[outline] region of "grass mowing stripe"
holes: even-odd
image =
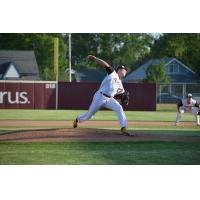
[[[72,120],[78,115],[82,113],[86,112],[86,110],[29,110],[15,109],[1,109],[0,112],[0,120],[53,120]],[[125,112],[128,120],[132,121],[175,121],[176,113],[175,109],[174,112],[159,111],[155,112],[140,111],[127,111]],[[92,120],[97,121],[108,120],[106,121],[113,120],[117,120],[117,116],[115,112],[111,111],[99,111]],[[183,121],[194,121],[194,116],[186,113],[183,117]]]
[[[0,142],[0,164],[101,164],[105,165],[126,164],[173,164],[200,164],[200,145],[191,143],[175,142],[104,142],[83,143],[79,142],[51,143],[19,143],[9,142],[11,143]]]

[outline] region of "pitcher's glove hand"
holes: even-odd
[[[130,100],[129,93],[130,92],[126,91],[125,92],[121,94],[121,101],[122,105],[127,106],[129,103],[129,98]]]

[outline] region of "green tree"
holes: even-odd
[[[12,33],[8,34],[0,34],[0,49],[9,50],[32,50],[36,53],[35,54],[38,65],[40,73],[40,77],[44,80],[55,80],[55,76],[53,72],[54,70],[54,59],[53,61],[54,51],[53,38],[55,37],[59,37],[59,68],[62,72],[63,74],[65,67],[66,69],[66,52],[67,50],[66,45],[64,41],[64,35],[62,34],[49,34],[42,33],[38,34],[32,33]],[[64,76],[63,79],[65,78]]]
[[[152,34],[144,34],[136,33],[138,34],[126,33],[80,33],[73,33],[72,36],[72,69],[77,70],[84,68],[96,68],[98,67],[95,63],[89,64],[85,59],[88,54],[92,54],[104,59],[114,67],[120,64],[127,65],[129,68],[134,69],[138,66],[138,62],[140,62],[149,54],[150,50],[150,46],[154,40]],[[55,37],[59,37],[59,80],[67,80],[66,67],[68,67],[67,59],[68,57],[68,34],[50,34],[42,33],[38,34],[26,33],[16,33],[11,34],[0,34],[0,49],[23,50],[32,50],[35,52],[36,58],[39,68],[40,73],[40,77],[44,80],[55,80],[55,76],[53,72],[53,54],[54,56],[53,39]]]
[[[80,33],[73,33],[75,34],[71,34],[71,47],[72,53],[71,51],[72,58],[71,62],[72,64],[72,68],[76,70],[84,68],[93,67],[95,66],[93,65],[88,65],[88,63],[85,59],[88,54],[96,54],[97,50],[97,47],[96,34],[88,34],[84,33],[78,34]],[[68,34],[66,34],[64,35],[65,39],[65,43],[67,47],[68,45]],[[68,55],[68,50],[67,52],[67,57]]]
[[[83,68],[94,68],[98,67],[94,64],[89,64],[85,61],[85,57],[89,54],[92,54],[104,59],[113,66],[118,66],[116,65],[122,64],[126,65],[132,69],[136,68],[136,65],[138,61],[143,59],[150,51],[150,45],[154,40],[152,34],[145,34],[113,33],[102,33],[96,34],[98,33],[88,34],[80,34],[72,34],[72,67],[76,70]],[[67,45],[68,43],[68,35],[66,34],[65,39]]]
[[[162,34],[151,46],[151,52],[149,56],[150,57],[158,58],[169,57],[175,57],[181,61],[193,70],[200,78],[200,69],[199,65],[200,61],[200,34],[198,33],[169,33],[167,34]]]
[[[166,73],[165,67],[163,62],[161,62],[157,64],[151,64],[146,71],[146,77],[144,81],[146,83],[157,83],[157,84],[161,83],[166,84],[170,83],[170,79],[168,75]]]
[[[140,33],[133,34],[127,33],[125,34],[111,34],[110,36],[112,40],[112,45],[110,45],[110,50],[108,51],[104,50],[101,52],[107,53],[107,57],[111,59],[110,63],[114,66],[121,64],[127,65],[130,69],[134,69],[137,67],[137,63],[145,57],[150,51],[150,44],[152,43],[153,39],[152,35],[150,34],[138,34]],[[104,47],[106,47],[108,43],[104,43]],[[107,41],[103,39],[104,42]]]

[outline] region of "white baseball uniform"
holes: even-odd
[[[197,125],[199,125],[200,123],[199,119],[198,110],[196,107],[200,106],[199,105],[195,99],[191,99],[191,101],[189,104],[188,101],[189,100],[185,99],[181,101],[178,104],[179,112],[177,113],[176,122],[177,123],[179,123],[181,119],[181,115],[185,112],[187,112],[191,113],[195,115]]]
[[[118,75],[114,69],[110,67],[111,68],[106,68],[106,70],[108,74],[103,80],[99,89],[95,94],[93,98],[92,102],[87,112],[77,117],[78,122],[82,122],[87,120],[91,118],[97,111],[103,107],[114,111],[117,113],[118,119],[120,123],[121,128],[126,127],[127,123],[126,117],[122,107],[118,101],[114,98],[112,98],[116,95],[124,93],[125,91],[122,84],[121,80],[120,80]]]

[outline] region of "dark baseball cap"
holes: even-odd
[[[120,69],[126,69],[124,70],[128,71],[128,68],[123,65],[119,65],[116,67],[116,71],[118,71]]]

